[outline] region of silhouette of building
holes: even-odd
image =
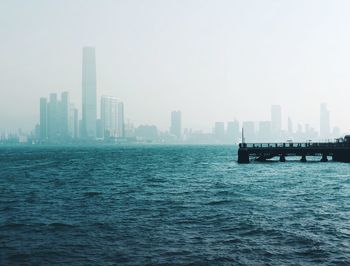
[[[174,135],[177,139],[177,140],[181,140],[182,134],[181,116],[181,111],[172,111],[171,114],[171,121],[170,134]]]
[[[266,142],[272,141],[271,140],[271,121],[260,121],[259,124],[259,128],[258,137],[259,141]]]
[[[46,98],[40,98],[40,138],[43,142],[47,140],[51,142],[61,142],[68,141],[72,139],[78,138],[79,133],[78,122],[78,110],[70,103],[69,98],[69,93],[64,91],[61,95],[61,99],[59,100],[56,93],[50,93],[49,101],[48,103]]]
[[[239,142],[240,134],[239,122],[236,120],[234,121],[229,121],[227,124],[227,139],[228,143],[237,143]]]
[[[282,117],[281,106],[279,105],[272,105],[271,108],[271,130],[272,136],[275,140],[279,140],[281,138],[282,124]]]
[[[118,101],[116,97],[110,96],[102,96],[101,101],[101,120],[102,134],[102,138],[117,137],[118,115]]]
[[[325,139],[329,138],[330,136],[330,113],[328,109],[327,110],[327,105],[326,103],[322,103],[320,106],[320,138]]]
[[[220,142],[224,142],[225,140],[225,123],[223,122],[215,122],[214,133],[215,139]]]
[[[79,109],[75,108],[74,104],[70,104],[69,106],[68,121],[68,136],[73,139],[78,139],[79,137],[79,123],[78,114],[78,110]]]
[[[255,127],[255,123],[252,121],[244,121],[242,124],[242,125],[244,132],[245,141],[248,142],[252,142],[256,141]]]
[[[42,141],[46,141],[48,137],[48,124],[47,126],[48,118],[48,109],[47,98],[43,98],[40,98],[40,138]]]
[[[117,138],[125,138],[124,119],[124,107],[123,103],[119,101],[116,97],[110,96],[102,96],[101,101],[101,120],[102,134],[102,138],[110,138],[108,137]]]
[[[117,115],[118,119],[117,120],[117,134],[118,138],[124,138],[125,136],[125,128],[124,111],[124,106],[123,102],[118,102],[118,108]]]
[[[69,114],[70,108],[69,93],[67,92],[63,92],[61,95],[61,100],[58,104],[58,108],[59,126],[58,124],[59,131],[59,135],[63,138],[67,138],[69,135]]]
[[[58,110],[59,110],[57,95],[56,93],[51,93],[49,98],[50,100],[48,104],[48,139],[51,140],[57,139],[59,136],[59,132],[58,128],[59,124],[59,114]]]
[[[83,47],[82,74],[82,137],[89,139],[95,139],[96,135],[96,117],[97,119],[96,110],[96,69],[95,52],[95,48],[91,47]]]
[[[154,125],[141,125],[135,129],[135,135],[140,141],[151,142],[155,142],[158,140],[159,136],[158,130],[156,126]]]

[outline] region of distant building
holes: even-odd
[[[45,98],[40,98],[40,138],[42,141],[46,141],[48,137],[48,124],[47,126],[48,118],[48,108],[47,99]]]
[[[271,122],[269,121],[260,121],[259,124],[259,131],[258,138],[259,136],[259,141],[265,142],[269,142],[269,141],[273,140],[271,134]]]
[[[224,122],[215,122],[214,133],[215,139],[220,142],[224,142],[225,140],[225,126]]]
[[[181,140],[182,136],[182,130],[181,111],[172,111],[171,114],[171,119],[170,134],[174,135],[178,140]]]
[[[109,138],[111,137],[116,138],[117,136],[118,114],[118,101],[116,97],[110,96],[102,96],[101,101],[101,122],[102,134],[102,138]]]
[[[59,115],[59,132],[61,137],[65,138],[69,137],[69,114],[70,108],[69,93],[67,92],[63,92],[61,95],[61,100],[59,104],[59,111],[58,109]]]
[[[96,139],[96,117],[97,119],[96,110],[96,71],[95,52],[95,48],[91,47],[84,47],[83,50],[82,73],[82,137],[89,139]]]
[[[281,106],[279,105],[272,105],[271,108],[271,126],[272,138],[276,139],[274,140],[278,140],[281,138],[282,124],[282,115]]]
[[[125,138],[125,129],[124,112],[124,106],[123,102],[118,102],[117,119],[117,134],[118,138]]]
[[[226,131],[227,139],[228,143],[237,143],[239,142],[240,134],[239,122],[236,119],[235,121],[231,121],[227,123],[227,133]]]
[[[50,100],[48,104],[48,139],[51,140],[57,139],[59,136],[59,106],[58,102],[57,95],[56,93],[51,93],[49,98]]]
[[[68,136],[73,139],[78,139],[79,137],[79,123],[78,114],[78,110],[79,109],[75,108],[74,104],[70,104],[69,108],[68,119]]]
[[[124,117],[124,107],[123,103],[119,101],[116,97],[110,96],[102,96],[101,101],[101,120],[102,134],[102,138],[125,138]]]
[[[322,139],[326,139],[330,137],[330,113],[328,109],[327,110],[327,105],[326,103],[322,103],[320,106],[320,138]]]
[[[242,125],[244,132],[245,142],[252,142],[256,141],[255,127],[255,123],[252,121],[244,121],[242,124]]]
[[[59,142],[63,142],[78,138],[78,133],[79,129],[78,124],[78,112],[76,108],[70,103],[69,98],[69,93],[64,91],[61,95],[61,99],[58,98],[56,93],[50,93],[49,103],[46,98],[40,98],[40,141]]]
[[[141,125],[135,129],[135,135],[139,140],[147,142],[155,142],[157,141],[159,136],[157,127],[153,125]]]

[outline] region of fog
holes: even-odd
[[[270,104],[281,104],[283,112],[283,127],[286,128],[288,115],[297,123],[309,123],[318,130],[320,102],[327,102],[331,113],[331,126],[340,126],[343,131],[350,131],[350,121],[347,109],[350,96],[350,1],[222,1],[187,0],[169,1],[86,1],[37,1],[1,0],[0,8],[0,129],[15,128],[32,129],[39,121],[39,98],[53,92],[69,91],[73,102],[81,109],[81,81],[82,47],[93,45],[96,49],[97,83],[98,104],[101,95],[114,95],[124,102],[126,119],[136,124],[154,124],[165,131],[170,125],[170,111],[182,110],[184,128],[210,130],[215,121],[244,120],[270,120]]]

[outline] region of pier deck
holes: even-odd
[[[345,139],[340,139],[335,142],[320,142],[314,143],[310,142],[302,143],[254,143],[240,143],[238,153],[238,163],[249,163],[251,158],[258,161],[265,161],[278,156],[280,162],[285,162],[287,156],[300,156],[300,161],[305,162],[307,161],[307,156],[322,156],[320,161],[327,162],[329,157],[331,157],[333,161],[350,162],[350,137],[346,136]]]

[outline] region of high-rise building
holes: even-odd
[[[47,140],[51,142],[57,142],[68,141],[74,138],[78,138],[78,112],[74,105],[70,104],[68,91],[61,94],[61,99],[58,98],[56,93],[51,93],[48,102],[46,98],[40,98],[40,140]]]
[[[78,115],[78,111],[75,107],[74,104],[70,104],[68,118],[68,136],[73,139],[77,139],[79,136],[79,124]]]
[[[117,119],[117,136],[120,138],[124,138],[125,136],[125,130],[124,113],[124,106],[123,102],[118,102]]]
[[[101,120],[102,138],[117,137],[118,117],[118,101],[116,97],[110,96],[102,96],[101,101]]]
[[[327,105],[326,103],[322,103],[320,106],[320,137],[324,139],[329,138],[330,136],[330,113],[328,109],[327,110]]]
[[[244,132],[244,137],[246,142],[252,142],[256,141],[255,130],[255,123],[252,121],[244,121],[242,124],[242,125]]]
[[[271,108],[271,127],[272,137],[278,140],[281,136],[282,126],[282,117],[281,106],[279,105],[272,105]]]
[[[48,136],[48,131],[47,133],[48,125],[47,127],[48,115],[48,110],[47,99],[45,98],[40,98],[40,139],[43,141],[47,140]]]
[[[48,139],[51,140],[57,139],[59,135],[59,105],[56,93],[51,93],[50,96],[50,100],[48,104],[48,130]]]
[[[61,100],[59,104],[59,123],[60,135],[62,138],[66,138],[69,137],[69,113],[70,109],[69,94],[68,92],[63,92],[61,95]]]
[[[96,135],[96,81],[96,69],[95,52],[95,48],[91,47],[83,47],[82,74],[82,138],[95,139]]]
[[[224,142],[225,138],[225,126],[224,122],[215,122],[214,133],[215,138],[217,141]]]
[[[240,134],[239,122],[236,119],[235,121],[231,121],[227,123],[227,139],[229,143],[237,143],[239,142]]]
[[[181,111],[172,111],[171,114],[171,121],[170,134],[174,135],[179,140],[181,139],[182,135],[181,115]]]
[[[268,142],[272,140],[271,135],[271,121],[260,121],[259,124],[259,132],[258,136],[259,141],[266,142]]]

